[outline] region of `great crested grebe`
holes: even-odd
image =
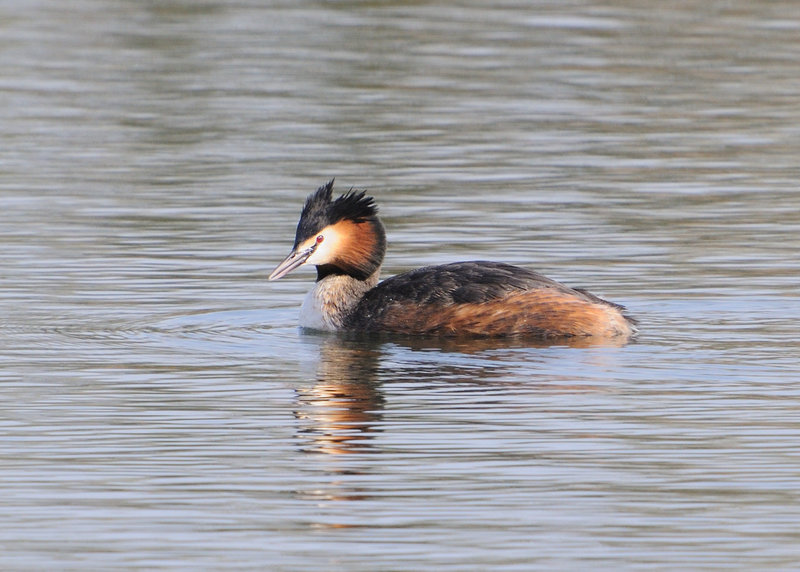
[[[635,321],[622,313],[624,308],[583,290],[570,288],[528,269],[501,263],[480,261],[455,263],[421,268],[378,282],[386,247],[386,238],[373,198],[352,190],[333,200],[333,179],[307,197],[297,228],[293,250],[269,276],[270,281],[279,279],[302,265],[316,265],[318,279],[302,305],[300,320],[302,327],[320,330],[451,336],[529,336],[541,338],[629,338],[636,332]]]

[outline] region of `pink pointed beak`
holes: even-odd
[[[268,278],[268,280],[277,280],[288,274],[305,263],[314,251],[317,245],[315,245],[300,251],[294,250],[275,268]]]

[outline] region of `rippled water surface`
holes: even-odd
[[[0,5],[0,325],[0,567],[7,570],[88,569],[457,570],[604,569],[795,569],[800,558],[799,294],[800,18],[793,2],[685,2],[646,6],[633,2],[320,2],[12,0]],[[290,248],[304,195],[335,175],[339,188],[368,188],[380,204],[390,243],[385,276],[430,263],[487,258],[523,265],[626,305],[642,324],[640,340],[623,347],[538,347],[510,341],[352,340],[297,331],[297,310],[315,275],[307,270],[269,284],[265,277]]]

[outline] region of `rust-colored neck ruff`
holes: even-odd
[[[326,247],[330,249],[331,259],[325,263],[317,265],[318,277],[318,282],[331,274],[345,274],[362,281],[366,280],[375,273],[382,263],[385,254],[386,244],[384,229],[379,219],[376,218],[359,222],[346,219],[338,222],[324,229]]]

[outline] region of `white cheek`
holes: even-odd
[[[307,260],[305,264],[316,265],[326,264],[332,260],[331,249],[327,240],[326,240],[319,244],[318,244],[315,250]]]
[[[322,232],[323,242],[319,243],[313,253],[307,260],[305,264],[316,265],[321,265],[333,262],[341,240],[341,237],[333,228],[329,227]]]

